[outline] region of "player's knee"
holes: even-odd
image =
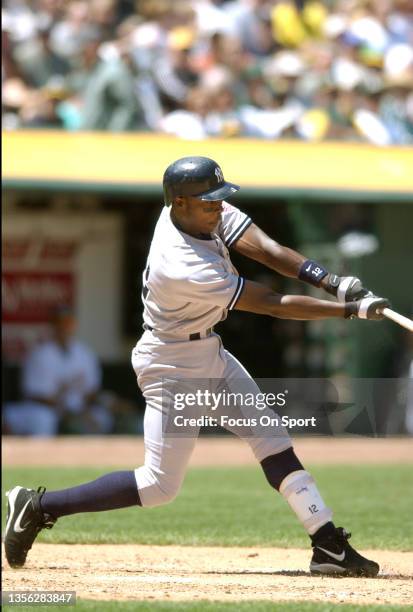
[[[160,474],[155,472],[144,466],[135,472],[138,485],[139,495],[143,507],[154,507],[166,504],[171,502],[175,499],[179,492],[183,481],[166,474]]]
[[[151,491],[145,492],[145,498],[144,507],[154,507],[167,504],[171,502],[175,499],[179,492],[180,486],[170,483],[163,483],[159,481],[153,485]]]

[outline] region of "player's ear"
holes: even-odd
[[[181,208],[185,205],[186,201],[186,198],[182,196],[175,196],[174,201],[173,199],[173,204],[179,208]]]

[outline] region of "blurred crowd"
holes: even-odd
[[[369,142],[378,145],[408,145],[413,143],[413,0],[4,0],[2,11],[2,39],[3,125],[5,129],[32,128],[62,128],[68,130],[157,131],[193,140],[216,136],[243,136],[269,139],[294,138],[310,141],[333,139]]]

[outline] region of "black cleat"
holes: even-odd
[[[347,543],[352,534],[346,532],[342,527],[338,527],[330,534],[321,536],[318,538],[312,536],[313,555],[310,565],[310,570],[312,574],[332,575],[336,574],[344,576],[375,577],[379,571],[379,566],[376,562],[366,559]]]
[[[15,568],[23,566],[26,560],[27,554],[39,532],[45,528],[51,529],[56,521],[51,515],[43,513],[40,505],[40,501],[45,491],[44,487],[39,487],[37,491],[17,486],[6,493],[8,500],[8,508],[7,521],[4,539],[5,551],[7,560],[10,566]]]

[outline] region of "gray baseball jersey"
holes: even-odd
[[[226,318],[228,310],[233,309],[244,287],[244,278],[239,276],[229,257],[228,247],[238,239],[252,222],[247,215],[228,203],[224,201],[221,220],[209,238],[202,239],[191,236],[177,229],[171,220],[169,207],[164,207],[156,226],[148,257],[146,268],[143,274],[143,283],[144,323],[158,332],[182,336],[208,329]]]

